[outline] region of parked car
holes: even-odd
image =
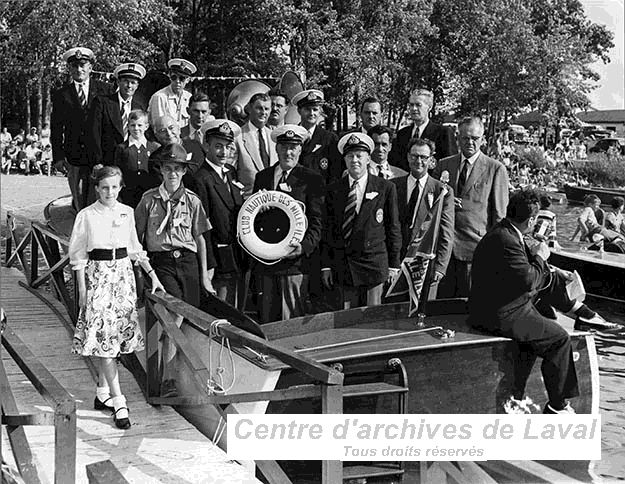
[[[604,153],[608,151],[612,147],[618,149],[621,155],[625,155],[625,138],[620,138],[612,137],[598,140],[596,144],[588,150],[591,153]]]
[[[607,138],[611,137],[615,134],[611,131],[600,128],[592,127],[584,127],[583,129],[577,130],[573,132],[572,137],[583,138],[587,138],[593,140],[598,140]]]
[[[528,132],[524,126],[520,125],[512,124],[508,126],[509,139],[517,143],[527,143],[529,140],[529,136]]]

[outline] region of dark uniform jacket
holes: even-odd
[[[402,238],[401,259],[405,256],[408,246],[416,237],[424,222],[430,220],[435,216],[434,205],[445,185],[427,174],[424,191],[421,195],[417,210],[416,218],[411,230],[413,213],[408,213],[408,199],[407,195],[408,183],[408,175],[390,180],[396,185],[399,211],[399,216],[402,232]],[[434,267],[435,271],[445,274],[452,252],[454,236],[454,212],[453,191],[448,187],[443,202]]]
[[[301,243],[303,255],[295,259],[285,259],[274,265],[256,264],[254,270],[257,274],[274,275],[309,274],[312,263],[311,258],[319,244],[322,232],[322,209],[324,201],[323,190],[323,181],[318,172],[304,167],[298,164],[290,171],[286,181],[291,190],[288,194],[296,200],[304,203],[308,226]],[[256,174],[253,191],[254,193],[262,189],[271,190],[277,189],[274,185],[274,177],[275,171],[279,165],[275,165],[261,171]],[[263,227],[263,219],[270,217],[271,213],[266,212],[257,215],[258,224]]]
[[[435,150],[434,157],[438,160],[458,153],[455,139],[449,128],[429,121],[420,138],[431,140],[435,145]],[[396,138],[393,143],[389,158],[390,163],[403,169],[409,172],[409,164],[407,160],[407,150],[408,144],[412,136],[412,132],[414,128],[414,122],[398,131]]]
[[[195,191],[199,196],[205,211],[211,223],[210,240],[207,239],[207,258],[209,268],[213,259],[216,273],[239,273],[242,269],[242,250],[239,245],[236,237],[237,221],[237,216],[243,202],[242,187],[235,178],[236,170],[230,165],[224,165],[229,170],[226,174],[229,183],[227,185],[220,175],[205,161],[194,175],[195,183]]]
[[[388,275],[388,267],[400,268],[401,231],[398,214],[397,196],[394,183],[369,174],[365,193],[360,210],[354,221],[352,234],[347,245],[342,233],[344,214],[350,189],[348,176],[327,187],[326,202],[327,215],[322,248],[322,268],[331,268],[337,275],[339,284],[373,287],[385,281]]]
[[[88,146],[89,127],[88,122],[88,114],[98,96],[109,94],[112,89],[109,84],[91,79],[89,83],[89,91],[85,109],[81,108],[76,89],[73,81],[54,92],[52,96],[52,107],[50,127],[51,131],[51,141],[53,153],[53,159],[56,161],[64,159],[71,165],[89,165]]]
[[[135,208],[143,195],[148,189],[156,187],[160,184],[160,178],[149,160],[150,156],[159,148],[160,144],[148,140],[145,147],[130,146],[127,140],[115,148],[114,157],[114,164],[121,169],[124,183],[120,196],[122,202]]]
[[[119,97],[117,92],[107,96],[100,96],[95,99],[90,111],[89,118],[91,162],[92,166],[97,164],[112,165],[114,162],[114,155],[115,147],[124,142],[124,137],[120,107]],[[145,105],[137,96],[133,96],[131,103],[131,110],[140,109],[145,110]]]
[[[341,178],[343,171],[345,167],[337,146],[338,142],[337,135],[318,126],[314,130],[313,136],[303,145],[299,161],[300,165],[311,169],[321,174],[325,184],[328,184]]]
[[[473,257],[472,274],[472,282],[469,303],[471,323],[489,330],[506,329],[500,327],[502,321],[507,321],[506,316],[530,301],[533,295],[545,285],[549,277],[549,266],[542,258],[532,255],[526,245],[508,219],[504,219],[486,234],[478,244]]]

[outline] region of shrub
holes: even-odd
[[[544,150],[540,147],[526,146],[528,147],[517,146],[515,152],[520,164],[528,164],[532,168],[536,169],[540,169],[546,166],[547,162],[545,158]]]
[[[599,186],[609,188],[616,188],[625,186],[625,156],[601,153],[603,154],[591,154],[588,161],[576,167],[579,173],[586,176],[590,184],[594,186]]]

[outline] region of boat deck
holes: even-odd
[[[130,372],[120,365],[120,381],[131,412],[132,427],[125,431],[116,428],[110,415],[93,409],[95,384],[86,359],[71,354],[71,333],[51,307],[18,283],[26,279],[18,269],[1,267],[2,304],[7,315],[9,326],[59,382],[76,400],[77,434],[76,483],[88,483],[85,465],[109,459],[129,482],[146,483],[205,483],[258,482],[247,469],[227,458],[226,454],[169,406],[154,407],[147,404],[139,386]],[[24,428],[32,451],[41,482],[52,482],[54,469],[54,426],[30,426]],[[3,350],[2,360],[20,412],[46,411],[49,407],[8,354]],[[2,433],[3,457],[13,465],[8,436]],[[69,320],[62,305],[49,297],[52,306]],[[144,354],[139,354],[139,359],[144,361]]]

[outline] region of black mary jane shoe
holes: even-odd
[[[105,401],[100,400],[97,396],[94,399],[94,409],[97,410],[107,410],[113,412],[115,408],[111,405],[107,405],[108,402],[112,402],[112,397],[108,397]]]
[[[125,430],[131,427],[131,424],[129,418],[117,418],[116,413],[117,415],[117,412],[124,409],[128,411],[127,407],[121,407],[119,408],[113,412],[113,416],[115,425],[120,429]]]

